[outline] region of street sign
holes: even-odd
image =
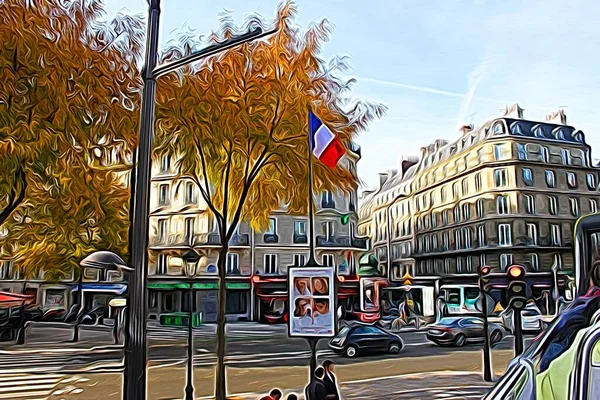
[[[301,267],[288,268],[289,280],[289,337],[334,337],[336,323],[334,279],[334,268],[328,267],[317,267],[313,268]]]

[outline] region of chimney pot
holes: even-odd
[[[567,118],[565,114],[563,109],[560,109],[557,111],[546,114],[546,122],[554,123],[557,124],[566,125],[567,123]]]
[[[523,119],[523,113],[524,109],[523,109],[516,103],[514,103],[514,104],[506,106],[503,115],[505,117]]]

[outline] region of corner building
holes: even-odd
[[[192,304],[196,313],[202,313],[203,322],[215,322],[217,315],[217,296],[218,282],[217,259],[220,246],[216,224],[195,183],[189,178],[178,173],[175,161],[166,155],[154,164],[150,204],[150,228],[148,296],[149,317],[167,325],[181,320],[182,313],[188,313]],[[227,321],[256,320],[269,323],[284,323],[287,319],[287,270],[289,266],[303,266],[309,257],[309,225],[307,216],[290,215],[284,208],[272,213],[269,228],[264,232],[253,231],[247,224],[241,223],[231,240],[226,262]],[[326,192],[315,195],[315,250],[317,261],[325,265],[335,267],[339,283],[338,303],[348,309],[356,308],[358,300],[357,262],[361,254],[367,250],[367,239],[357,236],[357,189],[346,195]],[[186,276],[185,264],[181,256],[192,247],[200,256],[195,272],[191,277]],[[360,147],[353,144],[341,161],[345,167],[355,171],[360,157]],[[344,216],[348,223],[341,223]],[[193,291],[188,290],[191,283]]]
[[[452,142],[440,140],[422,149],[418,162],[406,170],[404,178],[398,179],[399,173],[382,175],[380,190],[367,195],[365,202],[372,210],[372,218],[361,213],[361,229],[368,229],[380,260],[389,265],[389,276],[394,286],[402,286],[401,277],[409,272],[417,282],[433,286],[435,295],[442,293],[458,302],[461,309],[468,309],[477,296],[477,269],[486,264],[496,273],[505,273],[508,266],[518,264],[526,266],[528,279],[539,307],[547,314],[555,313],[554,287],[559,286],[560,292],[567,290],[573,275],[573,229],[576,221],[580,216],[598,211],[598,168],[592,165],[591,151],[582,132],[567,124],[566,117],[562,111],[547,115],[545,122],[524,120],[522,110],[517,104],[507,108],[503,116],[487,122],[477,129],[470,126],[462,127],[459,140]],[[497,300],[504,305],[503,293],[496,293]],[[405,228],[407,219],[412,224],[412,234]]]

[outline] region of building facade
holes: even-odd
[[[219,249],[219,239],[216,225],[197,187],[191,179],[179,176],[169,156],[165,156],[153,168],[150,223],[149,288],[149,317],[159,319],[163,315],[189,311],[191,295],[196,312],[201,312],[205,322],[216,321],[218,280],[217,261]],[[281,210],[272,213],[269,228],[264,232],[255,232],[243,222],[232,238],[226,264],[227,320],[260,320],[266,322],[285,322],[287,310],[287,268],[291,266],[303,266],[309,257],[309,227],[307,216],[295,216]],[[357,193],[344,196],[332,193],[322,193],[315,197],[315,247],[317,260],[325,265],[337,267],[338,276],[355,276],[357,259],[367,248],[367,239],[357,237]],[[186,266],[181,256],[192,247],[201,256],[193,277],[186,276]],[[355,171],[360,157],[360,147],[354,146],[339,163]],[[358,296],[357,290],[349,292],[347,297]],[[188,290],[190,281],[194,290]]]
[[[439,140],[422,149],[418,162],[397,173],[382,175],[380,189],[366,195],[361,205],[359,232],[369,233],[380,261],[387,266],[390,280],[398,283],[407,272],[417,281],[435,283],[437,294],[444,283],[457,284],[446,296],[470,297],[460,286],[475,286],[478,267],[488,265],[497,273],[504,273],[507,267],[514,264],[524,265],[533,284],[533,295],[548,314],[555,311],[551,292],[557,281],[563,286],[573,274],[573,232],[575,221],[582,215],[597,212],[599,199],[598,186],[599,167],[592,165],[591,151],[582,132],[568,125],[563,111],[549,114],[544,122],[524,120],[522,109],[515,105],[507,108],[503,116],[489,121],[476,129],[471,126],[462,127],[459,139],[453,142]],[[470,290],[476,298],[478,291]]]

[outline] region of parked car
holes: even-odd
[[[484,342],[484,322],[482,318],[474,317],[448,317],[442,319],[437,323],[430,326],[426,334],[427,339],[439,346],[456,346],[461,347],[470,342]],[[501,325],[494,323],[488,323],[488,328],[491,345],[500,342],[505,335],[505,331]]]
[[[349,357],[354,357],[360,353],[367,354],[371,353],[384,352],[395,354],[400,352],[404,346],[404,344],[400,336],[387,332],[379,327],[362,325],[351,327],[347,326],[341,329],[336,337],[331,340],[329,344],[330,348],[335,352],[344,354]]]
[[[539,309],[535,306],[529,306],[521,311],[522,331],[528,333],[538,333],[545,329],[547,326]],[[503,324],[507,331],[512,334],[514,333],[513,316],[514,311],[511,309],[507,309],[502,315]]]

